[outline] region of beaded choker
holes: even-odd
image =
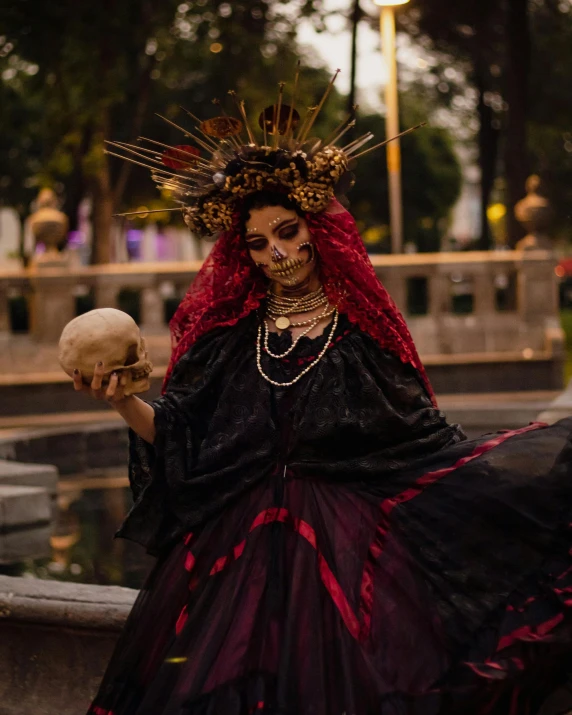
[[[318,290],[300,297],[293,298],[285,296],[279,296],[269,290],[268,296],[267,313],[269,318],[275,322],[276,326],[279,330],[283,330],[287,329],[291,326],[309,325],[315,318],[299,323],[293,323],[287,316],[289,315],[310,312],[321,307],[327,306],[328,299],[323,290],[322,285]]]

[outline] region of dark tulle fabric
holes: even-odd
[[[570,524],[572,511],[572,419],[547,427],[539,424],[470,441],[436,409],[415,369],[390,354],[344,315],[323,360],[292,388],[273,388],[258,375],[255,362],[256,312],[232,326],[204,334],[178,363],[165,396],[155,401],[157,438],[153,448],[132,434],[130,472],[135,504],[118,535],[141,542],[159,559],[137,600],[89,715],[534,715],[550,696],[559,702],[541,713],[551,715],[572,708],[566,684],[572,663],[572,569]],[[323,347],[325,337],[301,340],[289,361],[263,363],[276,381],[290,380]],[[291,337],[271,335],[273,349],[285,349]]]

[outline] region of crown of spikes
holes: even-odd
[[[283,103],[285,83],[280,83],[277,102],[263,110],[258,119],[258,140],[247,118],[244,101],[240,100],[233,91],[229,92],[240,118],[226,114],[202,121],[187,110],[183,110],[194,122],[194,128],[189,130],[160,115],[162,119],[179,130],[194,143],[171,146],[141,136],[136,145],[122,142],[106,142],[116,150],[107,153],[150,169],[152,178],[159,188],[168,190],[179,206],[173,210],[182,210],[186,222],[192,231],[203,236],[212,235],[229,228],[240,200],[252,193],[264,190],[276,190],[284,193],[305,212],[316,213],[325,210],[335,196],[343,195],[354,183],[349,163],[418,128],[421,124],[362,151],[374,134],[368,133],[343,146],[338,146],[345,133],[355,126],[355,110],[324,140],[311,137],[311,130],[333,87],[340,70],[334,74],[317,106],[308,108],[303,119],[296,107],[300,70],[298,64],[290,104]],[[141,215],[141,211],[118,214],[122,216]],[[214,100],[214,104],[220,107],[220,101]]]

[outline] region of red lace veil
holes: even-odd
[[[410,364],[416,369],[434,402],[434,394],[404,319],[376,275],[352,216],[338,202],[334,202],[328,211],[305,216],[319,259],[319,266],[324,289],[330,301],[355,324],[403,362]],[[172,341],[172,355],[163,386],[165,390],[174,365],[197,339],[215,327],[231,326],[257,308],[266,293],[266,280],[251,260],[242,237],[238,217],[231,229],[221,235],[170,322]]]

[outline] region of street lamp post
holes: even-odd
[[[394,6],[406,4],[410,0],[374,0],[375,4],[381,7],[380,22],[380,27],[382,50],[388,70],[388,79],[385,92],[386,116],[386,138],[389,139],[399,134],[399,120],[396,53],[395,40],[395,23]],[[400,142],[398,139],[387,144],[386,148],[388,179],[391,242],[392,253],[403,253],[403,209],[402,202]]]

